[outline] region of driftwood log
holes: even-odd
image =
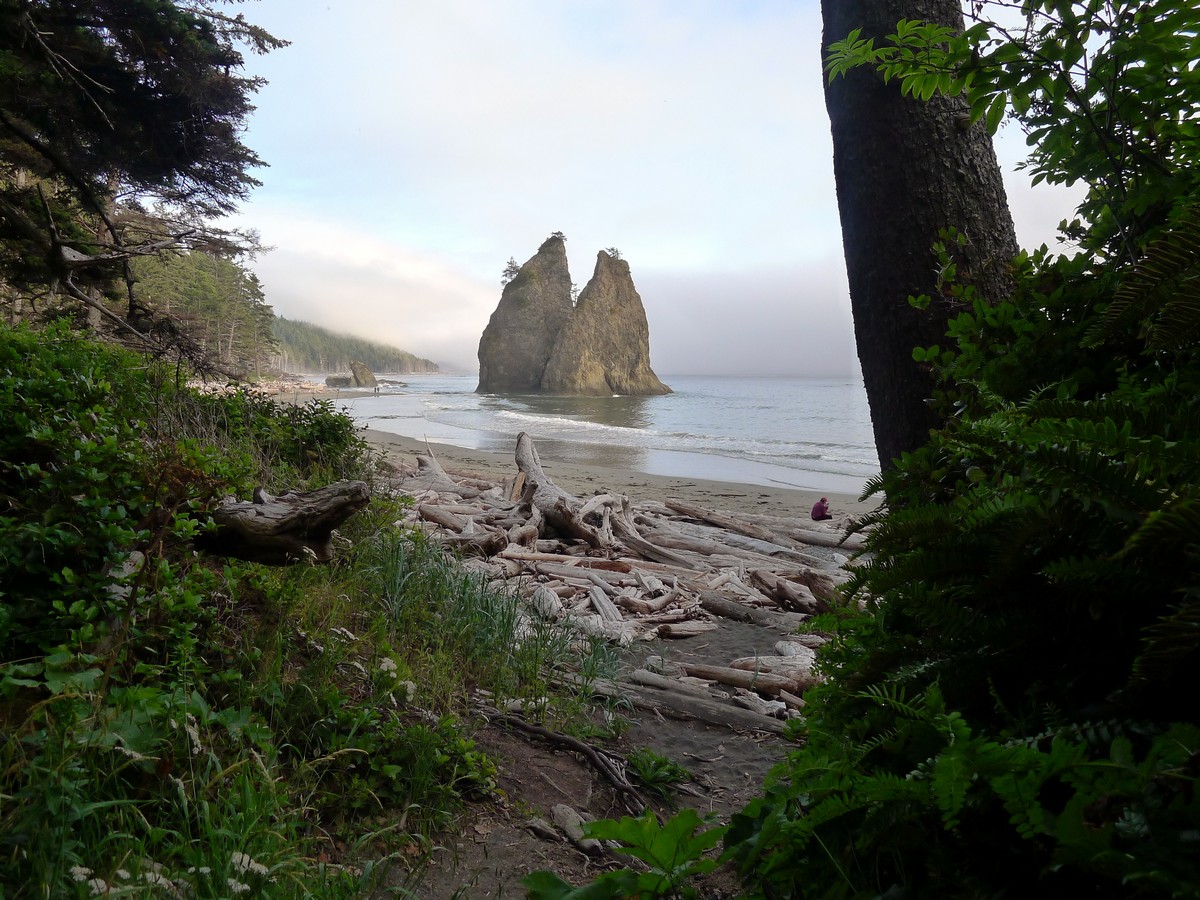
[[[196,547],[208,553],[272,565],[287,565],[307,558],[323,563],[333,559],[333,531],[370,502],[370,489],[363,481],[342,481],[306,492],[290,491],[276,497],[256,488],[252,502],[227,500],[211,514],[217,529],[197,537]]]
[[[859,536],[846,537],[844,526],[716,510],[678,500],[634,503],[622,493],[575,496],[548,477],[530,435],[523,433],[516,439],[514,475],[493,477],[443,468],[430,454],[418,454],[416,468],[405,465],[393,487],[414,500],[403,520],[465,556],[460,565],[504,590],[515,591],[523,600],[524,629],[541,620],[555,622],[578,635],[596,637],[622,645],[658,639],[684,640],[717,629],[719,619],[732,619],[759,627],[763,644],[778,644],[774,654],[730,659],[727,665],[701,665],[696,659],[661,675],[640,670],[621,682],[588,682],[585,687],[662,715],[691,718],[739,729],[782,733],[785,719],[804,706],[803,693],[820,679],[814,672],[813,652],[825,639],[815,634],[796,634],[813,614],[837,607],[848,576],[840,550],[853,553],[862,548]]]

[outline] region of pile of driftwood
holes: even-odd
[[[861,539],[818,524],[774,517],[728,514],[679,501],[632,503],[626,495],[604,493],[583,499],[567,493],[546,475],[531,437],[522,432],[516,444],[516,474],[501,483],[467,473],[449,474],[431,453],[417,455],[415,467],[400,467],[395,487],[414,499],[409,520],[462,554],[466,566],[520,593],[534,616],[568,621],[580,631],[626,645],[635,641],[692,637],[716,629],[720,618],[759,624],[790,634],[809,616],[828,608],[846,577],[847,555],[861,548]],[[665,711],[733,725],[780,731],[779,718],[803,706],[802,693],[816,681],[812,663],[822,638],[810,633],[777,643],[774,654],[731,660],[726,666],[686,664],[633,671],[625,684],[606,686],[634,703],[663,711],[663,701],[639,696],[665,690],[673,695]],[[739,707],[751,708],[741,717]]]

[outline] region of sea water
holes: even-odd
[[[542,459],[622,469],[650,474],[857,494],[878,469],[865,392],[859,380],[789,377],[664,376],[674,393],[655,397],[624,396],[576,398],[524,395],[475,394],[477,375],[383,375],[379,394],[334,397],[335,404],[369,429],[465,448],[512,453],[519,432],[529,432]]]

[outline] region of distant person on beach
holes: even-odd
[[[830,520],[832,517],[829,511],[828,501],[826,497],[821,497],[814,505],[811,512],[811,518],[816,521]]]

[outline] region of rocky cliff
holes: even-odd
[[[481,339],[479,349],[480,379],[477,393],[546,393],[581,396],[652,395],[671,393],[650,368],[648,325],[642,301],[632,281],[628,264],[604,251],[598,252],[595,273],[573,306],[571,299],[571,284],[562,237],[550,237],[507,285]]]
[[[558,334],[572,313],[571,284],[563,238],[551,237],[544,242],[535,255],[522,266],[517,274],[504,288],[500,302],[481,337],[478,354],[480,370],[478,393],[535,393],[541,390],[542,377]]]
[[[668,394],[672,390],[659,380],[650,367],[648,324],[641,298],[634,285],[627,262],[599,251],[593,276],[580,294],[573,313],[557,336],[540,388],[546,393],[587,396]]]

